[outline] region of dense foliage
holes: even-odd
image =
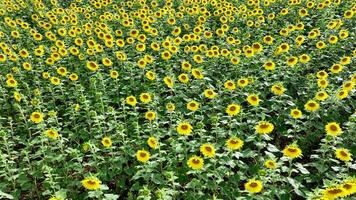
[[[353,198],[356,191],[355,163],[356,113],[355,89],[356,79],[355,21],[356,3],[350,0],[180,0],[126,1],[104,0],[1,0],[0,8],[0,199],[48,199],[53,200],[80,199],[314,199]]]

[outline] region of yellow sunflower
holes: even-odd
[[[335,122],[330,122],[326,125],[325,126],[325,130],[328,136],[329,135],[330,135],[334,137],[338,136],[342,134],[342,129],[341,129],[339,124]]]
[[[180,123],[177,127],[177,132],[182,135],[189,135],[192,131],[193,127],[187,122],[184,122]]]
[[[349,150],[342,148],[338,148],[337,150],[336,148],[335,154],[336,158],[337,158],[342,161],[346,162],[352,160],[352,155],[349,151]]]
[[[156,117],[156,113],[152,111],[147,111],[145,114],[145,118],[150,121],[154,120]]]
[[[152,136],[148,138],[147,143],[149,146],[150,147],[153,149],[156,149],[158,146],[158,142],[156,138]]]
[[[58,131],[51,129],[47,130],[43,133],[46,135],[46,136],[52,139],[57,139],[59,135],[58,132]]]
[[[208,89],[204,90],[204,96],[207,98],[212,99],[216,97],[218,95],[214,92],[215,91],[211,89]]]
[[[200,151],[205,157],[214,157],[215,155],[215,147],[211,144],[203,144],[202,146],[201,144]]]
[[[190,157],[188,160],[187,164],[190,168],[194,170],[198,170],[202,169],[204,165],[204,161],[203,158],[193,155],[195,156]]]
[[[226,142],[226,146],[229,148],[227,149],[234,150],[239,150],[243,147],[244,143],[240,138],[236,137],[233,137],[229,138]]]
[[[228,105],[226,109],[226,113],[230,116],[234,116],[238,114],[240,112],[241,106],[237,104],[232,104]]]
[[[320,106],[317,102],[313,100],[309,100],[304,106],[305,109],[310,112],[314,112],[318,110],[320,107]]]
[[[141,102],[147,104],[145,103],[149,103],[152,99],[151,95],[148,93],[142,93],[141,92],[140,97]]]
[[[290,113],[290,116],[295,119],[301,118],[302,117],[302,113],[299,109],[295,108],[296,109],[292,109]]]
[[[339,198],[340,197],[344,195],[345,193],[344,189],[339,187],[332,187],[334,188],[329,188],[325,189],[322,193],[324,198],[332,200],[333,199]]]
[[[254,106],[258,106],[260,101],[259,97],[257,97],[259,96],[255,94],[251,94],[247,97],[247,101],[250,105]]]
[[[134,107],[136,106],[137,102],[136,98],[134,96],[130,96],[126,98],[126,103]]]
[[[244,184],[245,190],[246,190],[251,193],[258,193],[262,191],[263,187],[263,185],[261,181],[259,180],[251,179],[253,180],[248,180],[248,182]]]
[[[150,153],[147,151],[143,150],[139,150],[136,152],[136,156],[137,160],[143,163],[146,163],[150,158]]]
[[[83,180],[81,182],[84,187],[89,190],[97,190],[99,189],[101,185],[101,181],[98,178],[94,177],[90,176],[92,177],[87,177]]]
[[[291,144],[293,145],[290,145],[286,146],[283,150],[283,155],[286,157],[293,158],[291,159],[297,158],[302,156],[302,151],[298,146]]]
[[[255,128],[257,133],[262,134],[267,134],[271,133],[274,129],[274,125],[272,123],[265,121],[260,121],[256,126]]]
[[[112,146],[112,142],[110,138],[109,137],[106,137],[102,138],[101,144],[102,143],[104,147],[108,147],[107,148]]]
[[[187,105],[187,109],[191,111],[195,111],[199,109],[200,104],[197,102],[193,100],[193,101],[188,102]]]
[[[31,121],[35,123],[39,123],[43,121],[43,114],[39,112],[33,112],[30,117]]]
[[[270,160],[266,160],[264,164],[265,167],[269,169],[276,169],[278,166],[277,162],[275,160],[269,159]]]

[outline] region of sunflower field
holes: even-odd
[[[356,2],[351,0],[88,0],[0,0],[0,199],[19,199],[72,200],[91,199],[114,200],[118,199],[201,200],[290,200],[308,199],[313,200],[356,199],[356,165],[354,158],[356,151]]]

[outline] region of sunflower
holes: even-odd
[[[150,121],[154,120],[156,117],[156,113],[152,111],[147,111],[145,114],[145,118]]]
[[[173,112],[175,109],[175,105],[174,104],[170,102],[171,103],[168,103],[166,104],[166,108],[168,112]]]
[[[348,95],[348,91],[343,89],[339,90],[336,94],[336,97],[341,100],[346,98]]]
[[[210,157],[210,158],[215,156],[215,147],[211,144],[203,144],[202,146],[201,144],[200,151],[205,157]]]
[[[190,157],[187,162],[187,164],[190,168],[194,170],[198,170],[202,169],[204,165],[204,161],[203,158],[202,158],[198,156],[194,155],[195,156]]]
[[[296,109],[292,109],[290,113],[290,116],[295,119],[301,118],[302,117],[302,113],[299,109],[295,108]]]
[[[92,176],[91,177],[87,177],[83,180],[81,182],[83,186],[84,187],[89,190],[97,190],[99,189],[101,185],[101,181],[97,178]]]
[[[103,137],[105,138],[102,138],[101,142],[105,148],[106,146],[107,148],[112,146],[112,140],[108,137]]]
[[[98,64],[96,62],[92,61],[88,61],[86,64],[86,66],[89,70],[94,72],[95,70],[96,72],[99,68]]]
[[[17,82],[14,78],[11,78],[7,79],[6,83],[8,87],[16,87],[17,86]]]
[[[260,180],[250,179],[252,180],[248,180],[248,182],[244,184],[245,190],[246,190],[251,193],[258,193],[262,191],[263,187],[263,185],[261,181]]]
[[[338,148],[337,150],[336,148],[335,154],[336,158],[340,159],[339,160],[347,162],[348,161],[352,160],[352,155],[349,151],[349,150],[342,148]]]
[[[293,66],[297,64],[298,62],[298,58],[294,56],[293,56],[289,58],[288,59],[286,65],[287,63],[287,65],[292,67]]]
[[[195,111],[199,109],[200,104],[197,102],[193,100],[193,101],[188,102],[187,105],[187,109],[191,111]]]
[[[168,88],[173,88],[174,83],[171,77],[167,76],[165,78],[164,76],[164,80],[163,78],[164,82]]]
[[[35,123],[39,123],[43,121],[43,114],[39,112],[33,112],[30,117],[31,121]]]
[[[352,91],[355,85],[356,84],[352,81],[347,81],[343,84],[342,88],[344,88],[342,89],[348,92]]]
[[[188,75],[183,73],[184,74],[180,74],[178,77],[178,80],[183,83],[188,83],[189,82],[189,78]]]
[[[272,123],[265,121],[261,121],[256,125],[255,129],[257,133],[262,134],[267,134],[271,133],[274,129],[274,125]]]
[[[139,150],[136,152],[136,156],[137,160],[143,163],[146,163],[150,158],[150,153],[147,151],[143,150]]]
[[[275,169],[279,166],[278,165],[275,160],[269,159],[270,160],[266,160],[264,163],[264,166],[269,169]]]
[[[182,135],[189,135],[192,131],[193,127],[187,122],[183,122],[179,124],[178,123],[177,129],[176,127],[178,133]]]
[[[134,107],[136,106],[137,102],[136,98],[134,96],[130,96],[126,98],[126,103]]]
[[[152,101],[152,98],[150,94],[148,93],[141,93],[140,96],[140,100],[141,102],[146,104]]]
[[[118,71],[114,70],[111,70],[110,73],[110,77],[113,79],[117,79],[119,75]]]
[[[340,187],[344,189],[344,193],[343,197],[349,196],[350,195],[356,193],[356,182],[352,180],[345,180],[347,181],[343,181],[345,182],[341,184]]]
[[[241,106],[237,104],[231,104],[229,105],[228,105],[226,109],[226,113],[230,116],[234,116],[238,114],[240,112],[241,108]]]
[[[305,109],[310,112],[314,112],[318,110],[320,107],[320,106],[317,102],[313,100],[309,100],[304,106]]]
[[[320,88],[326,88],[328,85],[328,80],[324,79],[318,79],[317,83]]]
[[[316,99],[320,101],[322,101],[326,100],[329,96],[325,91],[320,91],[316,93],[315,98]]]
[[[330,69],[331,72],[335,74],[337,74],[343,70],[343,66],[340,64],[333,64]]]
[[[224,87],[229,90],[233,90],[236,89],[236,86],[234,82],[230,80],[229,80],[224,83]]]
[[[214,91],[213,89],[207,89],[205,90],[204,91],[204,96],[207,98],[212,99],[216,97],[217,95]]]
[[[193,76],[195,79],[203,79],[204,77],[203,73],[202,73],[201,69],[195,68],[194,69],[193,68],[191,72]]]
[[[325,130],[328,136],[329,135],[330,135],[334,137],[341,135],[343,131],[341,130],[343,129],[341,129],[339,124],[335,122],[330,122],[326,125],[325,126]]]
[[[240,79],[237,81],[238,86],[242,88],[243,88],[247,86],[249,82],[248,79],[244,78]]]
[[[226,142],[226,146],[229,148],[227,149],[234,150],[239,150],[243,147],[244,143],[240,138],[236,137],[233,137],[229,138]]]
[[[51,129],[47,130],[43,133],[46,135],[46,136],[52,139],[57,139],[59,135],[58,132],[58,131]]]
[[[269,61],[265,62],[263,66],[265,70],[271,71],[275,70],[275,63],[272,61]]]
[[[286,157],[293,158],[291,159],[297,158],[302,156],[302,152],[300,148],[296,145],[293,144],[291,145],[286,146],[283,150],[283,155]]]
[[[156,149],[158,146],[158,142],[156,138],[152,136],[148,138],[147,143],[149,146],[150,147],[153,149]]]
[[[330,200],[338,198],[344,195],[345,192],[343,188],[337,187],[333,187],[331,188],[327,188],[322,192],[323,196],[323,198],[330,199]]]
[[[280,95],[279,96],[283,94],[284,94],[284,93],[286,89],[280,84],[276,84],[271,87],[271,91],[276,95]]]
[[[259,97],[257,97],[259,96],[255,94],[251,94],[247,97],[247,101],[250,105],[254,106],[258,106],[260,101]]]

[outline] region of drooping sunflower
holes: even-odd
[[[267,134],[271,133],[274,129],[274,125],[272,123],[265,121],[261,121],[256,125],[255,129],[257,133],[262,134]]]
[[[240,112],[241,106],[237,104],[232,104],[228,105],[226,109],[226,113],[230,116],[234,116],[238,114]]]
[[[337,150],[336,148],[335,154],[336,158],[337,158],[342,161],[347,162],[351,160],[352,160],[352,155],[349,151],[348,149],[342,148],[338,148]]]
[[[292,159],[297,158],[302,156],[302,151],[297,145],[293,144],[291,145],[286,146],[283,150],[283,155],[286,157],[288,157]]]
[[[204,161],[203,158],[202,158],[198,156],[194,155],[195,156],[190,157],[188,160],[187,164],[190,168],[194,170],[198,170],[202,169],[204,165]]]
[[[187,122],[184,122],[180,123],[177,127],[177,132],[182,135],[189,135],[192,131],[193,127]]]
[[[239,150],[243,147],[244,143],[240,138],[236,137],[233,137],[229,138],[226,142],[226,146],[229,148],[227,149],[234,150]]]
[[[43,121],[43,114],[39,112],[33,112],[30,117],[31,121],[38,124],[39,123]]]
[[[248,182],[244,184],[245,190],[246,190],[251,193],[258,193],[262,191],[263,187],[263,185],[261,181],[260,180],[250,179],[252,180],[248,180]]]
[[[320,101],[322,101],[326,100],[329,96],[325,91],[320,91],[316,93],[315,98],[316,99]]]
[[[103,146],[107,148],[112,146],[112,140],[108,137],[103,137],[101,142],[103,145]]]
[[[101,181],[97,178],[92,176],[88,177],[87,177],[83,180],[81,182],[84,187],[89,190],[97,190],[99,189],[101,185]]]
[[[339,124],[335,122],[330,122],[326,125],[325,126],[325,130],[328,136],[329,135],[330,135],[334,137],[338,136],[342,134],[342,129],[341,129]]]
[[[215,156],[215,149],[214,145],[206,143],[206,144],[201,145],[200,150],[200,151],[205,157],[209,157],[210,158]]]
[[[150,158],[150,153],[147,151],[143,150],[139,150],[136,152],[136,156],[137,160],[143,163],[146,163]]]

